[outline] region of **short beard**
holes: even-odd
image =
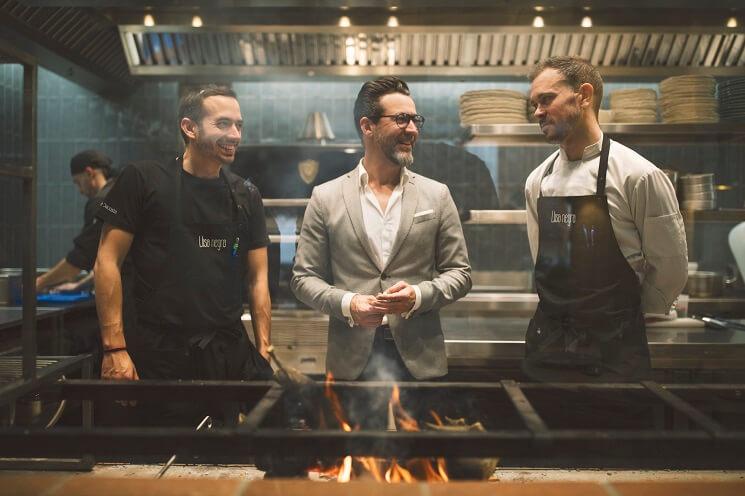
[[[413,164],[414,160],[413,154],[410,152],[396,152],[394,151],[392,155],[388,157],[395,163],[401,167],[409,167]]]
[[[203,139],[198,136],[194,143],[201,155],[206,156],[212,157],[219,161],[223,165],[230,165],[232,162],[232,160],[226,160],[222,157],[217,149],[218,143],[207,139]]]
[[[413,152],[397,152],[395,148],[399,142],[397,138],[392,138],[387,141],[383,140],[380,136],[376,134],[375,139],[376,142],[382,150],[385,156],[393,163],[401,167],[411,167],[414,161]],[[413,142],[412,144],[412,150],[413,148]]]
[[[565,141],[575,130],[581,118],[581,113],[578,109],[576,112],[569,116],[561,123],[553,122],[554,132],[553,136],[546,136],[548,142],[554,144],[559,144]]]

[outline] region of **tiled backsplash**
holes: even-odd
[[[39,202],[38,229],[39,265],[50,265],[65,255],[82,222],[82,211],[85,199],[78,194],[69,177],[69,159],[75,152],[88,148],[98,148],[110,155],[116,165],[143,158],[164,159],[181,147],[177,121],[178,83],[145,82],[131,95],[115,103],[41,68],[39,72],[38,154]],[[244,144],[295,142],[310,111],[326,111],[338,141],[357,141],[352,115],[353,104],[361,82],[315,82],[237,82],[232,85],[239,98],[245,123]],[[728,198],[726,206],[742,206],[745,180],[745,144],[713,144],[655,145],[631,146],[657,164],[688,172],[713,171],[717,176],[717,182],[738,185],[738,190]],[[458,116],[458,98],[463,92],[474,89],[503,88],[526,91],[528,82],[412,82],[410,87],[418,109],[428,119],[421,138],[454,142],[462,132]],[[484,162],[498,194],[501,209],[524,209],[523,185],[528,173],[550,153],[554,146],[467,147]],[[531,265],[524,226],[472,226],[465,228],[476,268],[495,270],[529,270]],[[4,265],[20,263],[18,250],[12,248],[21,198],[10,193],[3,178],[0,183],[3,210],[0,222]],[[8,131],[6,115],[21,111],[15,105],[21,81],[18,70],[0,66],[0,100],[4,118],[0,130],[4,154],[13,154],[13,131]],[[717,260],[731,258],[724,242],[706,243],[706,259]],[[615,89],[626,87],[656,87],[652,84],[612,83],[606,85],[606,96]]]

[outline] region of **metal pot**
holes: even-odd
[[[688,278],[686,286],[686,291],[691,297],[710,298],[721,296],[724,287],[732,285],[737,279],[736,274],[731,277],[726,277],[721,273],[709,271],[696,271],[688,273]]]

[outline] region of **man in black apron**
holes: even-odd
[[[656,312],[665,314],[685,283],[687,259],[682,221],[672,186],[661,171],[638,155],[602,134],[596,116],[602,99],[602,80],[594,67],[578,58],[561,57],[547,60],[537,68],[532,77],[531,99],[542,130],[549,140],[561,144],[561,150],[553,155],[529,177],[526,186],[529,231],[535,256],[535,283],[540,302],[526,333],[526,354],[522,369],[528,376],[543,381],[615,382],[639,380],[649,376],[651,368],[644,319],[643,298],[646,290],[660,301],[649,299]],[[581,193],[570,195],[544,195],[548,179],[562,160],[561,185],[555,179],[548,191],[572,190]],[[645,286],[630,261],[641,267],[658,269],[648,276]],[[614,222],[624,227],[623,238],[627,245],[638,243],[637,250],[619,243]],[[670,251],[671,257],[657,257],[657,252]],[[642,199],[635,197],[640,189],[644,189]],[[622,217],[628,211],[628,220]]]
[[[221,167],[232,162],[241,136],[242,120],[235,93],[226,88],[208,86],[183,97],[180,108],[181,131],[187,146],[184,155],[166,164],[143,162],[126,167],[97,214],[105,221],[96,266],[97,306],[101,323],[103,347],[102,378],[115,380],[138,379],[183,379],[228,380],[265,379],[271,377],[271,368],[266,360],[270,334],[270,301],[268,292],[266,247],[268,242],[261,198],[254,186]],[[236,405],[208,405],[197,402],[170,404],[155,402],[143,410],[148,424],[195,425],[203,415],[223,416],[227,423],[236,422]],[[123,329],[119,265],[128,252],[134,267],[134,294],[137,322],[133,329]],[[256,347],[250,343],[241,323],[243,284],[247,283]]]

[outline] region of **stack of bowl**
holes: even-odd
[[[681,197],[681,207],[685,210],[713,210],[716,206],[716,202],[714,184],[714,174],[710,173],[706,174],[691,174],[680,176],[679,180]]]

